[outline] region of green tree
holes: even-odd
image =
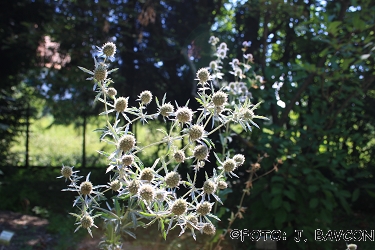
[[[41,38],[45,31],[43,28],[52,12],[52,8],[43,1],[1,1],[0,8],[3,10],[0,16],[0,49],[2,60],[0,70],[1,85],[0,98],[0,165],[8,164],[11,156],[8,152],[11,144],[14,140],[15,135],[26,128],[24,122],[27,112],[31,92],[29,87],[30,79],[38,73],[36,49]],[[43,12],[39,11],[43,8]]]
[[[267,152],[270,156],[261,163],[263,168],[272,167],[272,161],[276,158],[282,159],[284,163],[277,173],[262,179],[255,184],[247,205],[250,212],[247,219],[240,225],[244,228],[248,228],[250,224],[253,229],[280,229],[287,233],[289,240],[286,244],[288,249],[306,246],[295,242],[291,238],[296,229],[304,230],[304,237],[308,238],[307,246],[312,249],[317,245],[331,249],[329,243],[314,241],[314,229],[326,229],[331,226],[334,211],[343,209],[349,213],[352,206],[359,196],[368,197],[373,196],[373,175],[375,162],[370,156],[374,149],[374,119],[373,112],[375,71],[374,62],[374,6],[371,1],[284,1],[248,1],[244,4],[236,7],[232,23],[217,29],[223,39],[230,38],[239,49],[243,40],[253,42],[248,52],[254,54],[255,66],[264,77],[264,84],[253,89],[254,103],[264,100],[259,112],[263,114],[269,113],[271,120],[266,135],[260,131],[254,131],[250,134],[240,133],[239,147],[248,147],[249,153],[256,161],[255,154]],[[223,16],[219,21],[225,24]],[[253,84],[248,79],[248,87]],[[252,143],[240,143],[247,140]]]

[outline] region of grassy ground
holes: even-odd
[[[67,126],[63,125],[56,125],[50,126],[53,121],[53,117],[47,116],[38,120],[32,121],[29,143],[29,166],[60,166],[63,164],[78,167],[82,165],[82,144],[83,138],[82,131],[82,127],[76,127],[72,125]],[[112,151],[113,147],[104,142],[99,142],[100,132],[94,132],[95,129],[103,127],[106,121],[101,117],[97,119],[92,118],[88,123],[86,133],[86,166],[106,166],[107,162],[105,158],[97,153],[98,150],[104,150]],[[161,139],[163,135],[156,130],[164,126],[156,122],[152,122],[145,126],[141,124],[136,124],[136,129],[137,145],[143,146],[150,142]],[[13,145],[10,151],[14,159],[11,165],[23,166],[25,163],[25,149],[26,135],[24,134],[17,137],[18,143]],[[155,155],[162,153],[163,149],[156,147],[152,147],[145,150],[139,157],[145,159],[145,163]]]
[[[51,125],[53,121],[53,116],[46,116],[41,119],[33,121],[30,127],[31,132],[29,142],[29,166],[60,166],[63,164],[67,165],[80,166],[82,159],[82,142],[83,138],[82,131],[83,131],[82,127],[76,127],[72,125],[67,126],[63,125]],[[100,150],[107,145],[99,140],[100,133],[94,132],[98,125],[93,125],[89,123],[87,127],[86,140],[87,165],[105,165],[105,159],[99,158],[96,150]],[[17,139],[19,143],[14,145],[11,149],[11,151],[14,156],[15,165],[24,165],[25,161],[25,148],[26,136],[25,134],[18,137]]]

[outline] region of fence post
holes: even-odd
[[[25,148],[26,152],[25,157],[25,167],[28,168],[29,166],[29,139],[30,121],[30,106],[29,102],[27,102],[26,115],[26,139]]]
[[[86,114],[83,114],[83,132],[82,149],[82,167],[85,168],[86,166],[86,131],[87,119],[86,121],[87,117]]]

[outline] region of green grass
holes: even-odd
[[[62,164],[67,165],[80,166],[82,158],[82,127],[74,127],[74,125],[65,126],[63,125],[50,125],[53,121],[53,116],[47,116],[38,120],[32,121],[30,128],[31,132],[29,142],[29,166],[61,166]],[[99,141],[99,133],[93,132],[97,127],[88,123],[86,137],[86,145],[87,165],[106,165],[105,160],[101,156],[99,160],[99,155],[96,151],[101,149],[106,146],[106,143]],[[25,147],[26,135],[24,134],[17,138],[19,143],[15,145],[11,148],[11,153],[17,155],[15,165],[23,165],[25,162]]]
[[[82,164],[82,150],[83,130],[82,126],[76,127],[73,125],[54,125],[50,126],[53,122],[53,116],[46,116],[40,119],[32,121],[30,128],[31,132],[29,142],[29,166],[59,166],[66,165],[80,167]],[[106,166],[108,163],[106,158],[96,151],[102,151],[113,152],[115,146],[99,141],[100,132],[94,132],[95,129],[104,127],[105,123],[104,117],[94,118],[88,121],[86,132],[86,166]],[[137,123],[136,130],[137,146],[143,147],[151,143],[162,139],[165,135],[156,129],[165,129],[164,124],[156,121],[152,121],[145,124]],[[26,135],[23,134],[17,138],[18,143],[13,145],[10,150],[11,154],[15,156],[12,165],[24,166],[25,162],[25,147]],[[166,152],[165,146],[154,146],[148,148],[138,155],[145,164],[152,164],[155,159]],[[180,147],[181,140],[174,143]]]

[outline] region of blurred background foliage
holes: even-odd
[[[2,197],[8,197],[12,191],[10,180],[19,181],[29,173],[23,166],[34,166],[59,167],[63,164],[81,167],[105,166],[106,162],[94,152],[105,147],[91,130],[104,125],[97,117],[100,107],[93,105],[92,83],[86,81],[77,66],[93,69],[92,51],[108,40],[117,44],[116,62],[111,65],[120,69],[111,76],[120,95],[130,96],[131,105],[142,90],[148,89],[160,99],[167,92],[167,101],[175,100],[181,105],[194,98],[196,69],[207,66],[213,53],[207,41],[212,34],[229,44],[229,58],[242,58],[242,42],[249,41],[251,45],[246,52],[254,55],[254,66],[257,72],[264,77],[264,84],[257,86],[251,78],[245,80],[253,95],[252,102],[264,101],[256,113],[269,117],[271,121],[260,124],[261,129],[249,133],[233,127],[231,147],[246,156],[248,165],[256,161],[258,156],[266,153],[270,156],[262,161],[259,175],[272,168],[277,160],[283,162],[278,171],[255,182],[250,196],[246,198],[244,206],[248,207],[245,218],[236,222],[235,227],[251,229],[277,229],[285,231],[289,240],[279,243],[279,249],[332,249],[332,243],[314,241],[314,229],[329,230],[338,225],[333,222],[338,214],[350,218],[354,211],[370,212],[374,210],[375,189],[374,175],[375,169],[374,147],[375,143],[375,56],[375,4],[370,0],[315,1],[311,0],[258,0],[238,1],[216,0],[165,0],[79,1],[21,0],[0,2],[0,26],[1,76],[0,105],[0,164],[2,173],[0,191]],[[239,182],[231,187],[234,194],[227,197],[226,211],[234,210],[244,184]],[[308,243],[296,243],[292,238],[296,229],[303,230]],[[17,198],[1,204],[1,209],[18,209]],[[146,139],[151,133],[141,126],[136,127]],[[239,171],[239,175],[245,180],[247,173]],[[20,197],[34,196],[23,192]],[[26,137],[27,123],[30,131]],[[24,152],[27,144],[29,155]],[[151,157],[158,150],[149,152]],[[157,122],[149,126],[159,126]],[[192,100],[193,109],[196,102]]]

